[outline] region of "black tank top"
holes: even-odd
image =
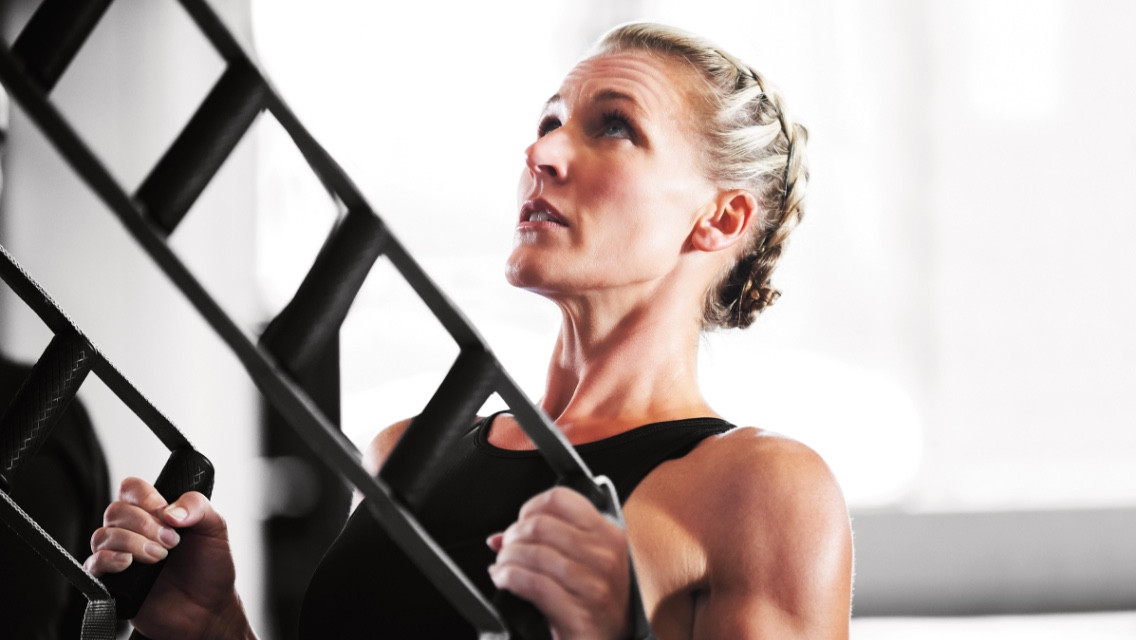
[[[368,508],[357,507],[315,571],[305,596],[300,618],[300,638],[476,638],[476,632],[419,572],[376,522]],[[428,491],[416,516],[439,544],[488,599],[496,592],[487,571],[496,554],[486,546],[486,538],[513,523],[523,502],[556,484],[554,475],[537,451],[504,450],[489,443],[488,432],[495,414],[476,423],[439,464],[438,483]],[[649,472],[665,461],[684,456],[706,437],[727,431],[734,426],[718,418],[693,418],[646,425],[576,448],[593,474],[610,477],[622,503]]]

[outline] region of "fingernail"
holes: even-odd
[[[159,560],[164,559],[168,554],[168,550],[159,544],[152,542],[147,542],[144,546],[144,552],[149,555],[155,557]]]
[[[177,532],[170,528],[162,527],[159,531],[159,539],[166,548],[171,548],[177,545],[180,541],[180,537]]]
[[[175,507],[168,507],[165,512],[168,517],[175,521],[183,521],[188,515],[187,510],[181,507]]]
[[[123,565],[125,567],[130,565],[133,561],[133,557],[130,553],[124,552],[116,552],[113,557],[116,563]]]

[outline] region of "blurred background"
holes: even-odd
[[[559,318],[551,304],[507,286],[502,277],[516,213],[515,185],[543,103],[595,38],[618,22],[649,18],[706,35],[764,72],[784,92],[794,117],[809,126],[812,169],[807,215],[774,279],[785,295],[751,330],[706,335],[701,370],[710,403],[733,421],[781,431],[816,448],[831,464],[852,508],[857,558],[853,638],[1136,638],[1136,290],[1136,118],[1136,5],[1122,0],[766,0],[388,3],[339,0],[211,0],[300,118],[346,169],[393,231],[475,324],[515,379],[536,399]],[[111,359],[218,466],[216,500],[231,524],[244,600],[268,637],[288,637],[288,610],[345,513],[343,485],[285,435],[234,357],[14,104],[10,107],[0,240]],[[337,216],[335,207],[276,122],[263,114],[171,239],[177,254],[251,337],[290,299]],[[175,1],[117,0],[50,97],[126,189],[136,188],[216,81],[223,64]],[[421,410],[458,350],[390,267],[379,261],[340,334],[341,425],[360,447],[381,427]],[[93,376],[80,393],[106,451],[113,485],[127,475],[155,478],[165,456],[159,442]],[[0,287],[0,347],[9,357],[34,363],[51,335],[6,287]],[[36,0],[5,0],[0,13],[9,46],[40,3]]]

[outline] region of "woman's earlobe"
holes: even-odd
[[[704,251],[716,251],[729,248],[744,240],[751,225],[755,223],[759,213],[756,200],[748,190],[735,189],[721,193],[699,218],[691,235],[692,244],[697,248]]]

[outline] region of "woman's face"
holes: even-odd
[[[648,290],[675,270],[697,216],[712,202],[717,191],[702,169],[702,149],[696,127],[699,114],[689,96],[697,89],[693,72],[676,62],[635,51],[589,58],[575,67],[543,109],[536,139],[528,148],[518,191],[519,210],[514,246],[506,267],[510,283],[556,298],[594,291],[636,287]]]

